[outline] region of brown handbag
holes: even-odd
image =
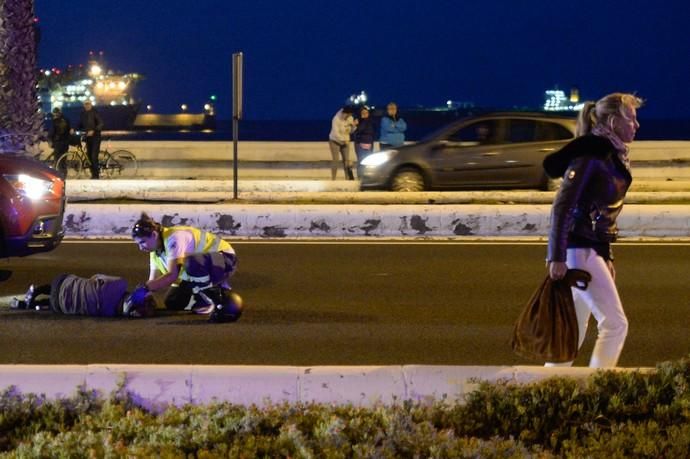
[[[533,360],[560,363],[574,360],[578,352],[579,329],[572,295],[571,286],[585,291],[592,276],[586,271],[575,269],[570,269],[564,278],[559,280],[552,280],[548,275],[537,290],[533,293],[526,306],[520,315],[515,325],[511,344],[514,352],[519,356]]]

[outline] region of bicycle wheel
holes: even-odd
[[[81,175],[83,167],[83,159],[76,151],[69,151],[61,156],[56,163],[56,169],[64,174],[66,178],[77,178]]]
[[[136,156],[128,150],[117,150],[109,155],[106,165],[106,169],[109,170],[112,175],[116,174],[119,176],[124,176],[131,177],[137,175],[138,166]]]
[[[110,178],[114,175],[113,170],[113,164],[109,164],[109,160],[111,159],[111,154],[107,151],[100,151],[98,156],[99,168],[99,176],[103,178]]]

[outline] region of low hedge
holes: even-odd
[[[690,453],[690,358],[678,361],[659,364],[652,373],[602,371],[583,381],[564,378],[554,378],[528,385],[505,383],[483,383],[461,404],[441,400],[431,404],[404,402],[370,408],[316,404],[280,404],[259,408],[220,403],[202,406],[171,407],[159,415],[137,407],[124,386],[106,398],[81,389],[70,399],[49,400],[41,396],[20,394],[13,388],[6,389],[0,396],[0,457],[237,457],[241,458],[268,457],[338,458],[357,457],[395,458],[405,457],[687,457]]]

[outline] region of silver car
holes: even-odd
[[[557,185],[545,175],[542,165],[545,156],[561,147],[575,137],[575,118],[541,113],[509,112],[505,113],[491,113],[463,119],[448,125],[415,144],[373,153],[362,161],[361,190],[386,189],[398,191],[504,188],[528,188],[551,189]]]

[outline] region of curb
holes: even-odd
[[[474,237],[532,237],[548,235],[551,205],[357,205],[295,205],[193,204],[115,204],[111,205],[71,203],[66,208],[63,226],[67,237],[128,238],[130,229],[143,210],[165,226],[190,225],[225,236],[240,237],[279,238],[417,237],[439,238]],[[635,237],[690,238],[690,205],[627,205],[619,218],[621,237]]]
[[[352,404],[358,406],[371,406],[379,403],[390,404],[408,400],[415,402],[448,401],[461,401],[478,387],[478,381],[522,383],[529,383],[552,377],[570,377],[583,380],[598,370],[585,367],[548,368],[535,366],[428,366],[424,365],[380,366],[318,366],[314,367],[272,366],[124,365],[96,364],[92,365],[0,365],[0,388],[13,386],[22,393],[42,394],[51,399],[68,397],[74,394],[78,387],[108,395],[122,383],[139,406],[156,411],[169,405],[206,404],[216,401],[248,406],[253,405],[261,406],[273,403],[302,403]],[[652,371],[651,367],[639,369],[618,369],[618,371]]]

